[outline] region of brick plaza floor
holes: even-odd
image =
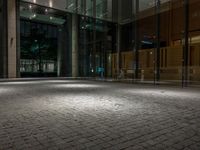
[[[123,149],[128,150],[200,150],[200,89],[183,89],[176,87],[156,87],[152,86],[102,82],[75,80],[53,80],[20,81],[4,82],[0,82],[0,150],[83,150],[98,150],[102,149],[109,150],[119,150]]]

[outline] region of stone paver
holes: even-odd
[[[23,81],[0,82],[0,150],[94,150],[99,150],[103,149],[108,150],[195,150],[200,150],[200,94],[199,89],[183,89],[176,87],[159,87],[140,85],[136,85],[117,83],[71,80],[60,80],[53,79],[49,80]]]

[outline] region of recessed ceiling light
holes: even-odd
[[[36,0],[33,0],[33,3],[36,3]]]

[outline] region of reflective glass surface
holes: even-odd
[[[55,1],[47,1],[33,0],[30,2],[62,10],[65,14],[78,14],[78,31],[79,69],[79,76],[90,77],[112,78],[113,79],[138,82],[145,82],[157,84],[162,83],[171,83],[186,86],[188,85],[199,84],[200,80],[200,21],[200,15],[199,10],[200,2],[197,0],[116,0],[75,0]],[[66,23],[61,21],[64,18],[54,15],[55,19],[54,21],[48,16],[49,23],[61,25]],[[25,9],[21,17],[27,16],[27,18],[34,17],[34,12],[28,14]],[[40,13],[37,13],[39,18]]]

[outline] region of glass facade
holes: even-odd
[[[20,67],[20,71],[22,76],[29,73],[33,74],[34,73],[55,73],[56,75],[57,65],[57,40],[58,30],[56,26],[38,23],[31,22],[26,20],[21,21],[20,25],[21,29],[21,54]]]
[[[112,75],[112,54],[116,48],[115,43],[116,45],[116,24],[111,22],[101,20],[88,17],[80,16],[79,19],[79,70],[80,76],[87,77],[87,76],[92,77],[111,77]]]
[[[189,48],[188,53],[188,62],[189,72],[188,76],[189,80],[193,82],[194,85],[197,82],[195,81],[200,81],[200,44],[200,24],[199,20],[200,16],[200,12],[198,8],[199,8],[200,4],[200,2],[195,0],[191,1],[189,1],[188,5],[188,13],[189,13],[187,21],[188,27],[188,44]]]
[[[88,77],[109,78],[126,81],[139,82],[148,82],[156,84],[163,83],[171,83],[186,86],[186,85],[199,84],[200,78],[200,23],[199,19],[200,15],[199,9],[200,3],[198,0],[115,0],[64,0],[59,2],[51,0],[47,1],[37,0],[37,4],[54,9],[58,9],[62,11],[62,15],[67,14],[71,16],[71,14],[77,14],[78,31],[76,31],[78,35],[78,72],[80,77]],[[70,30],[72,29],[68,28],[66,33],[69,41],[71,36]],[[57,23],[59,22],[62,24],[63,19],[58,17]],[[71,55],[70,44],[67,50],[69,55]],[[25,1],[35,3],[31,0],[22,0]],[[64,30],[65,26],[62,25]],[[59,39],[57,43],[59,44]]]
[[[3,1],[1,0],[0,1],[0,64],[4,64],[3,63],[1,60],[2,60],[2,56],[3,54],[2,55],[3,47],[3,37],[2,33],[3,25],[3,10],[2,12],[3,8]],[[0,77],[3,77],[3,71],[2,67],[4,66],[0,65]]]
[[[7,68],[6,70],[7,60],[5,56],[7,55],[6,49],[7,47],[6,43],[7,44],[6,26],[7,25],[6,22],[6,11],[5,7],[6,5],[5,1],[1,0],[0,1],[0,78],[2,78],[6,77]]]
[[[120,52],[118,52],[120,56],[120,64],[119,69],[123,70],[124,78],[136,81],[150,82],[155,83],[172,83],[186,85],[199,84],[200,79],[199,68],[200,70],[199,59],[199,52],[200,54],[198,35],[199,37],[200,22],[198,20],[199,15],[197,7],[200,5],[199,1],[193,0],[158,0],[154,1],[150,0],[140,1],[135,0],[123,2],[121,13],[122,12],[120,20],[121,28],[120,32],[121,32]],[[117,53],[113,53],[113,57],[116,57]],[[126,6],[132,4],[132,8]],[[126,12],[122,11],[126,10]]]
[[[34,4],[25,2],[21,2],[20,5],[20,69],[21,77],[34,76],[57,76],[62,74],[60,70],[61,70],[63,62],[61,61],[64,60],[66,65],[68,65],[70,59],[66,60],[65,59],[70,56],[68,54],[65,58],[61,55],[65,53],[67,55],[66,51],[69,51],[69,44],[65,44],[70,42],[68,36],[70,35],[68,26],[68,22],[70,22],[70,16],[64,12],[55,9]],[[62,41],[63,38],[67,41]]]
[[[112,0],[66,0],[67,4],[66,11],[73,13],[78,13],[80,15],[84,15],[90,17],[92,17],[100,19],[112,21]]]

